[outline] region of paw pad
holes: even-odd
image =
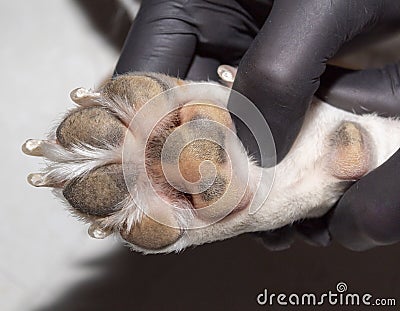
[[[329,163],[330,170],[333,176],[343,180],[352,180],[359,179],[369,171],[372,165],[372,158],[371,151],[369,147],[369,138],[367,132],[359,125],[353,122],[345,121],[340,125],[331,138],[331,146],[332,150]]]

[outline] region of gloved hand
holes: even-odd
[[[276,145],[278,162],[287,154],[302,125],[305,113],[313,95],[322,84],[317,94],[331,104],[350,111],[375,111],[388,116],[397,116],[400,111],[400,71],[398,65],[393,65],[381,70],[351,71],[338,68],[326,68],[326,64],[346,42],[358,35],[383,26],[396,27],[400,16],[400,4],[389,1],[329,1],[307,0],[302,1],[276,0],[264,25],[241,61],[233,88],[249,98],[261,110],[271,129]],[[303,221],[294,226],[304,239],[318,245],[328,245],[332,237],[348,248],[359,250],[367,249],[377,245],[389,244],[400,240],[400,201],[398,184],[400,180],[400,152],[397,152],[390,160],[355,184],[347,191],[334,210],[323,218]],[[271,249],[284,249],[290,245],[293,239],[293,227],[284,227],[275,232],[259,233],[265,244]],[[247,130],[240,125],[238,134],[242,141],[249,140]],[[252,152],[257,155],[257,149]]]
[[[312,96],[317,89],[327,61],[336,53],[343,44],[357,35],[380,25],[393,23],[400,14],[400,4],[389,1],[349,1],[345,0],[333,1],[306,0],[302,1],[275,0],[271,13],[269,0],[264,6],[257,1],[194,1],[177,0],[173,1],[148,0],[143,2],[129,34],[115,72],[121,73],[137,70],[161,72],[186,78],[197,79],[214,78],[217,66],[221,63],[236,65],[245,53],[240,65],[234,88],[252,100],[266,117],[276,142],[279,162],[288,151],[297,135],[302,124],[305,112]],[[298,225],[300,232],[318,244],[327,244],[330,239],[327,229],[329,223],[334,236],[346,246],[355,249],[362,249],[381,243],[397,241],[399,235],[396,226],[385,232],[386,236],[376,243],[365,237],[376,233],[381,227],[383,219],[396,221],[393,217],[399,202],[392,193],[390,204],[385,194],[385,201],[379,200],[384,192],[378,192],[377,196],[365,203],[367,195],[371,194],[371,187],[375,189],[389,181],[387,171],[395,176],[395,156],[384,165],[361,180],[346,193],[332,217],[327,216],[321,219],[308,221]],[[359,97],[352,95],[356,86],[348,83],[353,75],[367,75],[363,72],[344,74],[333,69],[326,72],[327,88],[322,90],[331,103],[345,103],[350,110],[358,101],[365,106],[363,100],[369,96],[368,92],[360,93]],[[398,93],[385,93],[382,86],[382,92],[373,92],[378,101],[371,101],[370,109],[380,107],[386,112],[397,113]],[[270,235],[262,233],[265,242],[279,240],[279,248],[290,243],[292,228],[284,228]],[[381,213],[380,222],[376,222],[376,212],[382,209],[374,206],[385,202],[390,206]],[[360,215],[364,220],[358,220],[359,212],[355,213],[358,204],[370,210],[369,214]],[[391,81],[388,75],[386,80],[378,79],[382,85]],[[239,137],[245,135],[239,127]],[[252,41],[257,32],[256,41]],[[368,78],[364,80],[368,86]]]
[[[326,68],[326,62],[333,57],[344,44],[356,36],[375,28],[397,23],[400,16],[400,3],[387,0],[359,0],[355,1],[339,0],[330,1],[308,0],[297,1],[285,0],[276,0],[268,17],[254,41],[241,60],[233,87],[237,91],[247,97],[258,107],[270,126],[276,145],[278,163],[286,155],[298,134],[303,122],[305,113],[312,98],[320,84],[320,78]]]
[[[221,64],[237,65],[259,30],[270,10],[270,5],[256,1],[239,0],[235,1],[231,0],[206,1],[202,0],[145,0],[142,4],[129,33],[116,68],[116,75],[131,71],[153,71],[195,80],[203,80],[209,78],[217,80],[217,67]]]

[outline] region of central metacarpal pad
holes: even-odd
[[[224,149],[226,137],[225,132],[232,129],[232,123],[228,112],[211,104],[198,103],[185,105],[179,112],[184,124],[188,123],[187,134],[189,141],[184,147],[179,156],[179,170],[185,180],[191,183],[198,183],[197,189],[192,189],[192,201],[195,209],[204,208],[214,203],[223,196],[227,189],[232,172],[229,157]],[[201,131],[204,138],[190,141],[191,131]],[[211,139],[216,136],[215,141]]]
[[[247,177],[242,180],[234,174],[232,168],[237,160],[229,155],[229,142],[235,134],[232,121],[227,110],[208,102],[193,102],[183,106],[179,111],[180,126],[176,127],[165,141],[161,158],[162,169],[169,184],[179,191],[190,195],[190,199],[199,216],[204,219],[218,220],[229,214],[242,200],[246,193]],[[244,163],[248,163],[246,158]]]
[[[180,154],[179,165],[179,169],[184,179],[192,183],[198,182],[202,178],[206,179],[215,177],[215,170],[219,171],[222,170],[222,166],[226,161],[226,154],[222,147],[215,142],[204,139],[200,139],[188,143],[183,149]]]

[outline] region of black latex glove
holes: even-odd
[[[400,14],[400,2],[385,0],[357,0],[353,1],[343,0],[324,1],[318,0],[275,0],[268,17],[252,44],[241,60],[233,89],[249,98],[260,110],[270,126],[275,141],[278,163],[286,155],[298,134],[303,122],[305,114],[312,97],[320,85],[320,78],[326,68],[326,62],[333,57],[344,44],[356,36],[375,28],[399,22]],[[238,134],[242,141],[246,141],[248,134],[243,128],[239,127]],[[257,154],[257,150],[249,143],[251,153]]]
[[[237,65],[259,30],[269,11],[268,0],[261,4],[257,1],[237,0],[239,1],[225,0],[206,1],[202,0],[145,0],[142,4],[129,33],[116,68],[116,73],[120,74],[132,71],[151,71],[198,80],[210,78],[217,80],[217,68],[221,63],[226,64]]]
[[[272,11],[251,47],[240,64],[238,75],[234,87],[252,100],[266,116],[276,141],[279,161],[287,153],[300,128],[310,98],[319,86],[319,78],[325,69],[325,62],[332,57],[343,44],[358,34],[385,23],[390,23],[398,17],[400,3],[388,1],[302,1],[276,0]],[[213,78],[219,63],[237,64],[252,42],[269,10],[269,5],[262,8],[257,1],[147,1],[143,3],[128,37],[115,73],[121,73],[137,70],[154,71],[196,79]],[[377,222],[373,211],[381,213],[381,209],[374,209],[373,204],[382,204],[379,196],[367,203],[371,210],[370,217],[362,215],[361,227],[357,218],[359,214],[354,212],[358,203],[365,207],[365,193],[371,194],[369,188],[389,182],[385,171],[395,174],[395,166],[390,170],[390,160],[388,169],[381,168],[363,179],[347,192],[331,220],[328,216],[296,225],[304,236],[321,245],[328,244],[330,237],[326,229],[330,221],[332,231],[344,245],[356,249],[360,249],[397,240],[397,231],[385,231],[387,240],[371,243],[365,228],[379,228],[384,221]],[[347,87],[346,78],[337,79],[343,75],[332,69],[331,80],[327,79],[327,87],[324,94],[332,98],[332,103],[337,104],[336,98],[349,109],[354,106],[354,98],[362,104],[369,92],[360,92],[358,96],[350,96],[356,86]],[[283,248],[291,242],[291,228],[284,228],[271,234],[261,234],[267,244]],[[372,102],[371,109],[390,106],[391,112],[396,113],[397,94],[386,93],[378,101]],[[392,217],[399,203],[392,199],[389,204],[393,209],[385,209],[380,218],[396,221]],[[239,127],[239,136],[244,136]],[[358,186],[364,191],[356,191]],[[348,241],[353,236],[355,241]],[[395,80],[382,79],[387,82]],[[362,240],[369,241],[366,245]]]
[[[326,62],[333,57],[344,44],[358,35],[380,27],[396,27],[400,16],[400,3],[393,1],[349,1],[345,0],[333,1],[306,0],[302,1],[276,0],[264,25],[241,61],[233,88],[248,97],[261,110],[271,129],[276,145],[278,162],[287,154],[302,125],[304,116],[312,97],[319,87],[322,75],[322,86],[319,91],[319,95],[330,103],[347,110],[361,112],[376,111],[384,115],[397,115],[400,111],[400,74],[398,65],[393,65],[381,70],[372,70],[355,72],[333,68],[326,69]],[[399,152],[386,163],[352,186],[341,199],[334,211],[319,219],[309,220],[271,232],[260,233],[263,240],[269,249],[285,249],[293,242],[293,227],[306,240],[313,244],[320,245],[328,245],[332,237],[348,248],[359,250],[367,249],[377,245],[389,244],[400,240],[400,200],[399,194],[400,171]],[[237,134],[252,150],[253,154],[257,154],[256,148],[249,138],[249,133],[240,125]]]

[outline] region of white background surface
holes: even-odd
[[[63,205],[53,197],[48,189],[35,189],[25,181],[28,173],[37,171],[43,163],[40,159],[27,157],[21,151],[21,144],[28,138],[43,138],[54,123],[67,109],[73,106],[69,98],[69,91],[80,86],[93,87],[113,71],[118,55],[92,27],[84,15],[74,2],[66,0],[14,0],[10,1],[0,0],[0,36],[1,40],[0,59],[1,76],[0,87],[1,100],[0,129],[1,154],[0,169],[1,174],[0,183],[1,204],[0,210],[0,310],[27,310],[56,297],[60,288],[93,272],[91,269],[79,267],[78,263],[85,258],[95,257],[112,249],[115,242],[111,239],[100,242],[89,238],[86,232],[87,228],[69,215],[64,209]]]

